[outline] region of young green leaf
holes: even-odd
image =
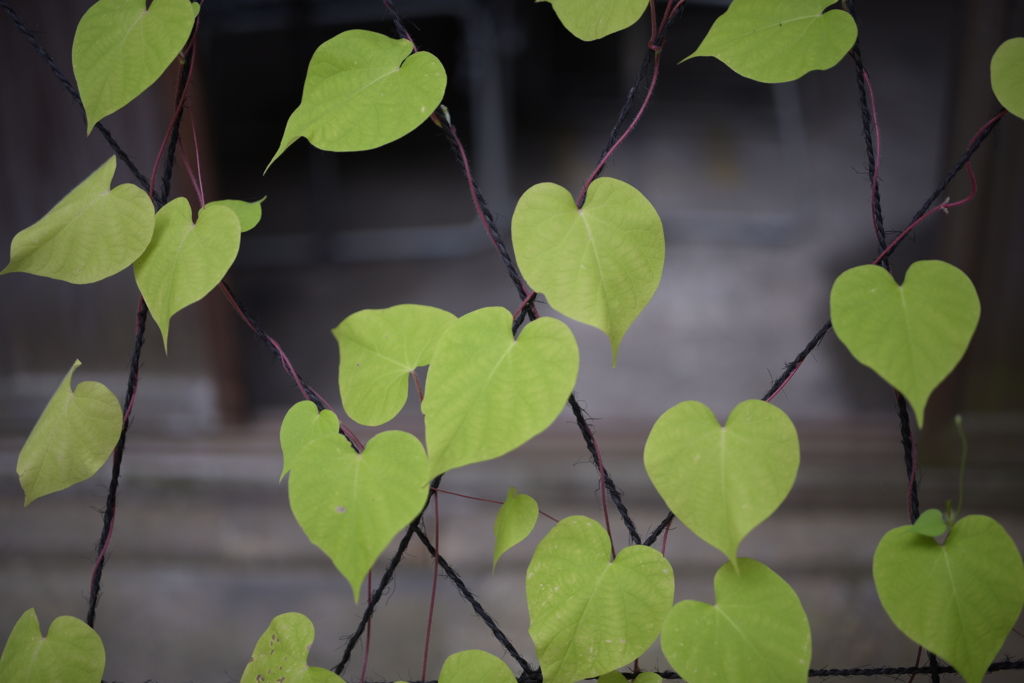
[[[275,681],[294,683],[345,683],[340,677],[327,669],[312,667],[307,664],[308,653],[314,639],[314,626],[304,614],[291,612],[276,616],[256,644],[252,656],[241,677],[240,683],[268,683]]]
[[[239,220],[241,232],[247,232],[256,226],[261,219],[262,215],[261,205],[266,198],[265,196],[259,200],[254,202],[248,202],[240,200],[233,200],[227,199],[208,202],[204,205],[208,208],[212,206],[225,206],[235,212]]]
[[[15,625],[0,656],[0,681],[11,683],[100,683],[105,665],[105,651],[100,636],[85,623],[71,616],[59,616],[52,623],[46,637],[42,636],[38,619],[34,609],[28,609]]]
[[[89,381],[79,383],[75,390],[71,389],[72,374],[82,364],[76,360],[45,408],[20,453],[16,468],[25,496],[25,505],[44,495],[67,488],[92,476],[101,467],[117,444],[122,425],[122,412],[117,398],[102,384]]]
[[[1003,42],[993,55],[990,66],[990,75],[993,92],[1001,105],[1019,118],[1024,118],[1024,37],[1016,37]]]
[[[186,198],[180,197],[165,205],[157,214],[153,240],[135,264],[134,270],[137,284],[145,299],[154,320],[161,329],[166,352],[168,343],[170,318],[177,312],[202,298],[220,282],[236,258],[239,249],[241,229],[238,216],[226,206],[208,206],[200,209],[197,221],[193,223],[191,206]]]
[[[811,655],[811,635],[808,620],[798,596],[786,582],[765,565],[748,558],[739,558],[736,566],[728,562],[717,571],[714,581],[716,605],[709,605],[698,601],[686,600],[674,605],[665,620],[661,636],[661,647],[670,664],[686,680],[692,683],[746,683],[750,681],[772,681],[776,683],[806,683]]]
[[[659,674],[650,671],[641,673],[633,679],[634,683],[662,683],[663,679]]]
[[[949,662],[968,683],[980,683],[1024,606],[1024,563],[1012,539],[996,521],[986,516],[972,515],[956,521],[942,545],[933,538],[914,533],[911,526],[902,526],[885,533],[876,550],[873,563],[873,576],[882,605],[896,626],[914,641]]]
[[[963,356],[974,333],[980,316],[980,302],[971,280],[955,266],[939,261],[921,261],[911,264],[901,287],[881,266],[867,265],[852,268],[839,276],[832,287],[830,301],[832,321],[836,334],[858,361],[872,369],[907,398],[916,413],[918,428],[923,426],[926,404],[932,392],[952,371]]]
[[[598,683],[627,683],[627,680],[623,674],[617,670],[616,670],[605,673],[598,677]]]
[[[702,56],[716,57],[743,77],[766,83],[775,83],[796,80],[810,71],[829,69],[841,60],[852,47],[857,37],[857,25],[847,12],[837,9],[822,13],[835,0],[733,0],[723,15],[718,18],[697,50],[683,61]]]
[[[330,410],[319,411],[313,402],[308,400],[296,403],[287,413],[282,423],[280,431],[280,440],[283,456],[283,466],[281,478],[291,469],[291,465],[298,453],[310,442],[321,436],[338,434],[340,425],[337,416]]]
[[[116,168],[116,157],[112,157],[60,201],[39,221],[15,235],[11,245],[11,261],[1,273],[24,272],[79,284],[95,282],[113,275],[127,267],[144,252],[152,237],[154,228],[153,204],[144,191],[134,185],[124,184],[111,189],[110,184]]]
[[[559,20],[567,30],[580,40],[591,41],[599,39],[633,25],[643,14],[649,5],[649,0],[545,0],[550,2]]]
[[[147,0],[99,0],[83,16],[76,30],[72,50],[73,69],[87,117],[87,134],[91,132],[97,121],[126,105],[154,83],[184,47],[195,21],[195,12],[189,0],[153,0],[147,9]]]
[[[440,103],[446,89],[446,73],[438,59],[427,51],[412,53],[413,47],[409,40],[393,39],[378,33],[353,28],[323,43],[315,52],[310,62],[300,105],[290,116],[279,148],[267,168],[292,144],[302,136],[317,148],[334,152],[367,150],[381,146],[403,137],[429,118]]]
[[[495,543],[492,568],[496,566],[497,561],[503,553],[526,538],[536,525],[539,513],[538,505],[533,498],[525,494],[518,494],[516,487],[510,487],[505,503],[501,506],[494,524]]]
[[[527,572],[526,587],[530,621],[529,633],[535,644],[545,683],[568,683],[607,672],[629,663],[649,648],[658,635],[673,598],[674,578],[671,566],[658,551],[643,545],[628,546],[610,563],[611,545],[607,533],[600,524],[583,516],[573,516],[560,521],[538,545]]]
[[[427,306],[407,304],[380,310],[363,310],[349,316],[332,331],[339,345],[339,388],[345,410],[352,419],[364,425],[377,426],[394,418],[407,401],[410,374],[418,367],[429,365],[440,337],[457,318],[445,310]]]
[[[946,532],[947,528],[946,522],[943,518],[942,512],[935,508],[923,511],[916,521],[911,526],[911,530],[915,533],[929,537],[935,537],[940,536]]]
[[[453,323],[439,341],[428,373],[422,410],[424,414],[429,470],[424,482],[454,468],[499,457],[521,445],[548,427],[558,416],[574,386],[579,364],[579,353],[574,337],[566,324],[553,318],[542,318],[526,324],[515,341],[511,332],[512,316],[506,308],[490,307],[471,312]]]
[[[352,586],[354,600],[358,602],[359,591],[366,574],[394,536],[417,516],[426,503],[428,490],[425,486],[427,464],[423,447],[417,438],[400,430],[380,433],[370,440],[362,454],[356,454],[347,440],[338,434],[320,437],[308,443],[293,460],[289,483],[289,499],[294,516],[311,541],[325,552]]]
[[[665,255],[664,234],[661,221],[652,205],[639,191],[624,182],[610,178],[599,178],[590,185],[583,207],[579,209],[570,193],[559,185],[544,183],[533,186],[522,195],[513,214],[512,235],[517,259],[524,276],[535,289],[545,295],[554,309],[573,319],[603,330],[610,338],[614,365],[622,336],[652,297],[660,281]]]
[[[645,445],[644,462],[648,475],[669,507],[682,522],[701,538],[735,560],[739,543],[753,529],[775,511],[792,488],[799,465],[799,445],[795,427],[782,410],[764,401],[749,400],[737,405],[722,428],[710,409],[696,401],[683,402],[666,411],[655,424]]]
[[[437,683],[516,683],[516,677],[506,664],[499,658],[492,654],[479,650],[468,650],[450,655],[444,663]]]

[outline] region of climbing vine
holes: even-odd
[[[577,194],[550,182],[533,185],[520,197],[512,218],[513,261],[478,188],[444,99],[447,75],[439,59],[415,46],[391,0],[383,0],[399,38],[362,30],[346,30],[318,47],[309,64],[300,105],[291,113],[269,166],[301,137],[322,150],[341,152],[378,148],[402,137],[429,120],[443,129],[466,176],[472,201],[521,298],[516,311],[491,306],[458,317],[437,308],[407,304],[355,313],[332,329],[339,346],[339,391],[347,417],[362,426],[386,425],[403,408],[413,378],[424,418],[425,444],[406,431],[384,431],[365,443],[295,371],[281,347],[263,332],[223,283],[246,233],[260,223],[260,202],[205,201],[198,164],[193,176],[200,207],[167,192],[202,6],[185,0],[100,0],[82,17],[73,44],[73,68],[88,133],[129,104],[178,59],[180,76],[174,123],[168,133],[162,190],[131,166],[139,183],[110,187],[117,163],[131,163],[119,149],[44,216],[14,236],[5,273],[22,272],[83,285],[132,267],[141,294],[129,394],[122,407],[109,389],[92,381],[71,388],[76,359],[30,434],[16,464],[26,503],[92,477],[113,451],[115,467],[94,574],[87,623],[62,615],[43,633],[32,608],[15,624],[0,658],[0,681],[99,683],[106,662],[102,641],[92,627],[116,503],[116,488],[147,317],[157,324],[167,351],[173,315],[220,287],[235,309],[272,349],[305,397],[287,412],[280,429],[282,469],[293,514],[307,536],[349,581],[355,602],[386,547],[400,534],[399,550],[372,591],[362,623],[333,672],[306,663],[314,625],[301,613],[280,614],[257,642],[241,681],[337,681],[414,534],[453,580],[522,669],[518,676],[501,659],[479,650],[450,654],[441,670],[440,683],[479,681],[569,683],[586,678],[647,683],[678,676],[694,683],[736,683],[764,678],[795,683],[807,678],[813,637],[798,594],[767,565],[739,553],[744,538],[780,506],[793,487],[800,461],[799,434],[787,414],[770,402],[830,328],[855,358],[891,385],[898,394],[905,446],[913,462],[909,408],[921,429],[930,396],[962,359],[982,314],[975,287],[962,271],[938,260],[913,263],[901,284],[888,271],[888,256],[926,215],[967,201],[934,203],[942,187],[890,244],[878,226],[877,169],[870,151],[877,258],[838,276],[830,292],[830,319],[764,397],[737,404],[723,426],[699,400],[666,407],[647,438],[643,466],[671,514],[641,542],[575,396],[580,354],[569,326],[538,311],[538,294],[561,315],[604,331],[616,361],[623,337],[658,288],[665,260],[665,235],[656,207],[629,183],[602,175],[606,162],[637,124],[656,86],[664,43],[683,10],[683,0],[669,0],[662,8],[645,0],[550,0],[559,21],[579,40],[596,40],[629,27],[650,11],[649,87],[630,121],[628,105],[596,167]],[[420,522],[447,472],[504,456],[550,427],[568,401],[600,479],[604,520],[573,516],[557,521],[535,550],[525,578],[536,666],[522,658],[439,554]],[[1001,646],[1024,606],[1024,562],[1009,534],[990,517],[916,509],[916,471],[910,466],[910,524],[885,533],[874,554],[873,575],[881,603],[897,627],[928,652],[945,660],[969,683],[981,682]],[[744,77],[767,83],[790,81],[853,56],[865,94],[871,85],[861,64],[853,8],[826,0],[734,0],[689,58],[716,58]],[[654,545],[675,518],[725,556],[714,578],[715,605],[675,599],[673,566]],[[982,127],[955,171],[970,169],[970,155],[1007,112],[1024,118],[1024,37],[1005,42],[992,57],[991,85],[1004,110]],[[493,563],[530,533],[541,513],[535,499],[512,488],[496,516]],[[649,649],[657,638],[673,672],[619,672]],[[608,497],[630,532],[631,545],[613,548]],[[427,366],[422,387],[415,370]]]

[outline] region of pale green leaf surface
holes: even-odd
[[[974,515],[962,518],[953,525],[941,546],[936,540],[910,531],[910,525],[891,529],[881,540],[874,554],[873,575],[882,605],[896,626],[911,639],[950,663],[968,683],[980,683],[1021,612],[1024,601],[1024,563],[1012,539],[996,521],[986,516]]]
[[[45,408],[20,452],[16,468],[25,496],[25,505],[44,495],[67,488],[92,476],[101,467],[117,444],[122,426],[122,411],[117,398],[102,384],[90,381],[80,382],[73,392],[71,386],[72,374],[82,364],[76,360]]]
[[[153,240],[134,266],[136,281],[154,319],[161,330],[166,351],[168,346],[170,318],[180,310],[201,299],[219,283],[235,260],[239,248],[241,231],[238,216],[227,206],[208,206],[200,209],[197,220],[193,223],[191,206],[186,198],[180,197],[165,205],[157,214]]]
[[[91,132],[96,122],[126,105],[156,81],[183,48],[190,35],[196,14],[189,0],[153,0],[147,9],[147,0],[98,0],[83,16],[77,28],[72,49],[72,66],[87,116],[87,133]]]
[[[752,681],[770,681],[774,683],[806,683],[811,656],[811,635],[809,623],[798,596],[784,580],[763,564],[748,558],[739,558],[736,566],[728,562],[717,571],[714,581],[716,604],[712,605],[697,601],[685,600],[673,606],[665,620],[661,636],[661,647],[670,664],[689,683],[748,683]]]
[[[941,535],[946,532],[947,526],[942,514],[938,509],[931,508],[922,512],[916,521],[911,526],[911,530],[915,533],[930,537],[936,537]]]
[[[406,304],[383,309],[362,310],[349,316],[332,331],[339,345],[339,389],[345,411],[355,421],[365,425],[376,426],[392,420],[405,404],[408,396],[410,374],[418,367],[430,364],[438,341],[447,328],[456,320],[456,316],[444,310],[428,306]]]
[[[914,262],[908,269],[902,286],[898,285],[890,274],[879,266],[865,265],[848,270],[839,276],[832,287],[830,301],[832,321],[836,334],[856,359],[873,370],[905,396],[915,412],[918,428],[923,426],[927,401],[933,391],[952,371],[963,356],[977,326],[980,315],[980,303],[973,284],[963,272],[949,264],[935,260]]]
[[[507,665],[497,656],[481,650],[469,650],[452,654],[444,662],[439,678],[438,683],[516,683],[516,677]]]
[[[993,92],[1001,105],[1019,118],[1024,118],[1024,37],[1014,37],[1002,43],[993,55],[990,66],[990,75]]]
[[[749,400],[741,403],[732,411],[723,428],[708,407],[696,401],[683,402],[666,411],[655,424],[645,445],[644,462],[648,475],[672,512],[698,536],[734,560],[740,543],[747,534],[776,510],[792,488],[799,465],[799,444],[795,427],[782,410],[764,401]]]
[[[261,205],[266,198],[265,196],[259,200],[254,202],[248,202],[241,200],[231,200],[229,199],[213,201],[206,203],[205,207],[218,206],[225,206],[235,212],[239,220],[241,232],[247,232],[256,226],[262,218],[262,210]]]
[[[429,52],[412,52],[412,45],[408,40],[393,39],[378,33],[357,29],[346,31],[323,43],[315,52],[310,62],[300,105],[289,118],[279,149],[271,160],[271,165],[292,143],[304,136],[317,148],[335,152],[367,150],[382,146],[406,135],[426,120],[440,103],[446,89],[446,73],[439,60]]]
[[[280,440],[283,456],[283,466],[281,480],[290,469],[292,462],[305,445],[319,437],[329,435],[335,435],[339,433],[340,423],[336,415],[330,410],[319,411],[313,402],[308,400],[299,402],[292,406],[286,414],[280,430]]]
[[[256,644],[252,656],[241,677],[240,683],[345,683],[341,678],[329,670],[307,665],[307,657],[315,635],[313,624],[304,614],[292,612],[276,616]]]
[[[663,679],[658,673],[648,671],[640,673],[637,677],[633,679],[634,683],[662,683]]]
[[[605,673],[598,677],[598,683],[627,683],[627,679],[620,671],[616,670]]]
[[[622,337],[656,291],[661,277],[665,255],[664,234],[661,221],[653,206],[639,191],[624,182],[610,178],[598,178],[589,187],[583,207],[577,210],[574,198],[564,187],[551,183],[538,184],[526,191],[517,203],[512,220],[512,236],[518,262],[525,278],[536,291],[544,294],[552,307],[570,318],[601,329],[610,339],[614,364]]]
[[[767,83],[792,81],[813,70],[829,69],[840,61],[853,46],[857,35],[856,23],[848,13],[838,9],[822,13],[835,0],[733,0],[724,14],[718,18],[697,50],[683,61],[700,56],[713,56],[744,77]]]
[[[71,616],[59,616],[52,623],[46,636],[42,636],[38,619],[34,609],[28,609],[15,625],[0,656],[0,682],[13,683],[100,683],[105,665],[105,651],[100,636],[85,623]]]
[[[495,542],[492,569],[496,564],[501,555],[509,549],[522,541],[531,533],[537,521],[539,514],[538,504],[533,498],[525,494],[519,494],[515,487],[510,487],[506,500],[499,510],[494,525]]]
[[[356,454],[349,442],[339,434],[320,437],[308,443],[293,460],[289,482],[289,499],[294,516],[311,541],[327,554],[352,587],[354,600],[358,602],[359,589],[366,574],[394,536],[417,516],[426,503],[428,490],[425,486],[427,463],[422,445],[416,437],[401,431],[388,431],[377,435],[368,442],[362,454]]]
[[[649,0],[545,0],[550,2],[559,20],[567,30],[580,40],[593,41],[627,28],[635,23],[642,16],[649,5]]]
[[[48,277],[76,284],[92,283],[115,274],[130,265],[144,252],[152,237],[154,228],[153,205],[147,194],[135,185],[123,184],[111,190],[110,184],[116,168],[116,157],[112,157],[67,195],[36,223],[15,235],[11,245],[11,261],[0,273],[23,272]]]
[[[541,318],[525,325],[514,341],[511,331],[512,317],[508,310],[496,306],[471,312],[453,323],[439,341],[427,376],[423,403],[429,470],[424,482],[454,468],[499,457],[521,445],[544,430],[557,418],[574,386],[579,366],[579,353],[574,337],[566,324],[553,318]]]
[[[630,662],[648,649],[657,637],[673,600],[674,580],[672,567],[658,551],[643,545],[628,546],[610,562],[611,546],[606,530],[595,521],[581,516],[573,516],[560,521],[539,544],[527,571],[526,587],[530,621],[529,633],[535,644],[545,683],[569,683],[608,672]]]

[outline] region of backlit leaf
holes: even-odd
[[[538,503],[531,497],[525,494],[519,494],[514,487],[510,487],[506,500],[499,511],[494,524],[495,543],[492,568],[503,553],[526,538],[535,527],[539,514]]]
[[[450,655],[445,661],[439,677],[438,683],[516,683],[517,679],[508,666],[499,658],[487,652],[479,650],[468,650]]]
[[[1001,44],[994,54],[990,66],[990,74],[993,91],[1001,105],[1019,118],[1024,118],[1024,37],[1016,37],[1008,40]]]
[[[947,525],[940,510],[934,508],[923,511],[915,522],[911,526],[912,531],[925,536],[934,537],[940,536],[945,533],[947,529]]]
[[[306,616],[293,612],[276,616],[255,646],[252,656],[241,677],[240,683],[344,683],[341,678],[329,670],[307,665],[307,656],[314,639],[314,626]]]
[[[60,616],[53,621],[46,636],[42,636],[39,622],[34,609],[28,609],[15,625],[0,656],[0,682],[13,683],[100,683],[105,665],[105,652],[100,636],[85,623],[71,616]]]
[[[110,184],[116,168],[116,157],[112,157],[67,195],[40,220],[17,234],[12,241],[10,263],[1,273],[24,272],[79,284],[95,282],[115,274],[130,265],[144,252],[152,237],[154,228],[153,205],[147,194],[135,185],[123,184],[111,189]]]
[[[319,437],[339,433],[340,424],[336,415],[330,410],[319,411],[313,402],[308,400],[296,403],[287,413],[282,423],[280,434],[280,439],[283,456],[283,466],[281,480],[290,469],[292,461],[305,445]]]
[[[87,133],[91,132],[96,122],[129,103],[156,81],[183,48],[190,35],[196,16],[192,3],[187,0],[153,0],[147,9],[147,0],[99,0],[83,16],[77,28],[72,49],[72,65],[87,117]]]
[[[593,41],[629,27],[635,23],[649,6],[649,0],[545,0],[550,2],[559,20],[575,37],[585,41]]]
[[[261,204],[265,201],[266,197],[264,197],[259,200],[254,202],[248,202],[240,200],[232,200],[228,199],[212,201],[205,204],[206,207],[214,206],[218,205],[227,207],[234,211],[239,220],[241,232],[247,232],[256,226],[260,221],[262,214]]]
[[[102,384],[90,381],[80,382],[73,392],[71,386],[72,374],[82,364],[77,359],[39,418],[20,453],[17,465],[17,471],[25,496],[25,505],[44,495],[67,488],[92,476],[108,458],[118,441],[122,425],[122,410],[116,397]]]

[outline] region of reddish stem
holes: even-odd
[[[198,180],[198,186],[197,190],[200,206],[201,207],[205,206],[205,202],[201,172],[201,164],[196,130],[194,118],[194,114],[190,111],[190,121],[193,137],[194,149],[196,161],[196,173]]]
[[[366,637],[364,651],[364,658],[362,664],[360,676],[360,683],[364,683],[365,679],[365,674],[367,669],[370,647],[371,635],[372,615],[367,619],[366,628]],[[367,575],[367,602],[369,603],[372,598],[372,568]]]
[[[439,508],[438,495],[433,497],[434,503],[435,527],[434,550],[434,560],[432,586],[425,641],[421,678],[421,680],[426,680],[426,676],[432,620],[435,602],[438,570],[438,559],[440,551],[439,542]]]
[[[666,526],[663,532],[663,536],[661,552],[665,557],[667,546],[667,540],[670,528],[670,526]]]
[[[871,215],[876,238],[880,243],[884,238],[881,228],[878,223],[877,218],[877,203],[876,203],[878,180],[881,157],[881,152],[880,133],[879,129],[874,95],[870,80],[868,75],[866,69],[862,69],[861,75],[866,87],[869,98],[875,141],[875,161],[872,178],[871,193]]]
[[[919,645],[917,656],[915,663],[915,668],[918,668],[920,666],[920,662],[923,650],[924,649]],[[915,672],[910,678],[907,683],[912,683],[917,674]]]
[[[415,384],[418,393],[419,399],[422,402],[424,398],[424,393],[417,375],[416,370],[412,370],[410,374],[411,374]]]
[[[156,177],[159,163],[163,155],[170,136],[174,126],[174,122],[177,118],[182,109],[187,98],[188,89],[190,85],[191,78],[195,63],[196,40],[196,36],[198,32],[200,17],[197,15],[195,26],[190,40],[182,54],[192,50],[192,57],[189,63],[189,68],[181,98],[176,105],[174,113],[160,145],[157,156],[155,160],[150,180],[150,188],[149,195],[152,200],[155,189]],[[180,84],[180,74],[178,83]]]
[[[442,493],[478,501],[491,503],[501,505],[505,503],[501,501],[476,497],[431,487],[432,490],[438,493]],[[539,514],[543,515],[558,524],[558,519],[548,514],[541,510],[539,510]]]

